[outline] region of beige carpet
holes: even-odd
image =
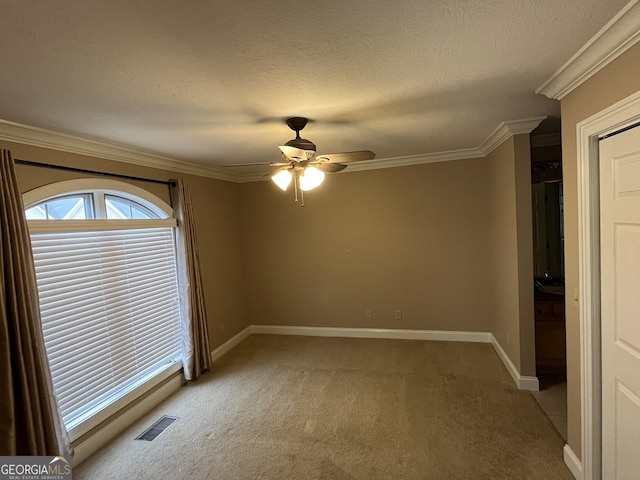
[[[548,480],[573,478],[562,462],[563,441],[530,393],[517,390],[492,347],[487,344],[252,335],[216,363],[214,371],[183,388],[117,439],[73,470],[74,479],[206,479],[227,480],[326,479],[341,480],[412,479],[535,479]],[[133,439],[162,415],[177,415],[180,419],[151,443]]]

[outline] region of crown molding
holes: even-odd
[[[547,118],[546,116],[542,116],[525,119],[502,122],[494,131],[478,148],[482,153],[482,157],[486,156],[508,139],[515,135],[531,133],[541,122]]]
[[[538,117],[504,122],[499,125],[479,147],[431,153],[398,157],[384,158],[350,164],[348,169],[344,173],[390,168],[467,159],[483,158],[508,139],[514,135],[523,134],[528,134],[536,128],[547,116]],[[246,183],[269,180],[264,174],[246,173],[248,174],[238,174],[236,182],[241,183]]]
[[[483,156],[480,150],[476,148],[463,149],[431,153],[398,157],[384,158],[350,164],[348,169],[344,173],[350,173],[359,171],[372,170],[408,166],[458,160],[478,158]]]
[[[270,178],[266,176],[268,172],[263,172],[261,173],[237,173],[234,181],[237,183],[250,183],[254,182],[265,181]]]
[[[18,143],[27,145],[89,156],[182,173],[218,179],[232,182],[236,181],[238,176],[212,167],[206,167],[187,162],[124,146],[81,137],[0,119],[0,140]]]
[[[560,100],[625,52],[640,40],[640,0],[632,0],[627,5],[541,86],[535,92],[544,95],[551,99]]]
[[[133,164],[238,183],[245,183],[268,180],[263,173],[233,173],[213,167],[207,167],[119,145],[89,139],[0,119],[0,140],[112,160]],[[513,135],[531,133],[546,117],[533,118],[503,122],[479,147],[399,157],[384,158],[360,162],[349,166],[348,172],[353,172],[477,158],[483,158]]]

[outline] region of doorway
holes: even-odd
[[[582,439],[582,472],[584,480],[600,480],[604,478],[617,478],[611,475],[611,468],[617,468],[620,479],[626,468],[634,468],[638,461],[633,454],[623,461],[621,455],[626,447],[618,448],[612,445],[603,446],[603,436],[612,427],[610,414],[603,416],[603,401],[609,411],[612,407],[606,397],[612,393],[602,393],[611,387],[608,374],[601,375],[602,367],[608,368],[606,346],[603,350],[600,343],[610,341],[610,319],[603,321],[604,315],[609,315],[605,302],[611,301],[611,291],[603,282],[613,283],[609,277],[601,277],[601,253],[603,262],[602,274],[610,275],[605,264],[610,257],[604,249],[611,247],[605,243],[601,252],[600,241],[600,140],[611,134],[625,129],[640,122],[640,92],[637,93],[578,124],[578,158],[579,254],[580,262],[579,281],[580,331],[581,363],[580,368],[582,417],[581,421]],[[633,425],[625,426],[621,418],[630,412],[633,420],[634,411],[628,412],[622,398],[614,389],[615,402],[613,428],[622,427],[620,438],[626,445],[635,441],[633,436],[625,436],[629,431],[634,432]],[[614,339],[611,343],[624,343],[619,326],[621,321],[614,317],[613,321],[616,326]],[[565,448],[565,458],[573,453]],[[617,302],[623,297],[613,295]],[[627,178],[618,173],[617,179]]]
[[[531,135],[531,161],[534,280],[534,307],[536,374],[539,381],[540,390],[532,394],[544,412],[549,418],[565,442],[567,441],[567,399],[564,255],[564,204],[562,174],[562,152],[560,130],[560,119],[551,118],[544,121]]]

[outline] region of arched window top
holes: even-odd
[[[143,220],[172,218],[173,214],[172,208],[158,197],[145,190],[127,183],[106,179],[77,179],[53,183],[24,193],[23,198],[27,220]]]

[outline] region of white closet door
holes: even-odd
[[[602,343],[602,478],[609,480],[640,480],[640,128],[635,128],[600,141],[600,188]]]

